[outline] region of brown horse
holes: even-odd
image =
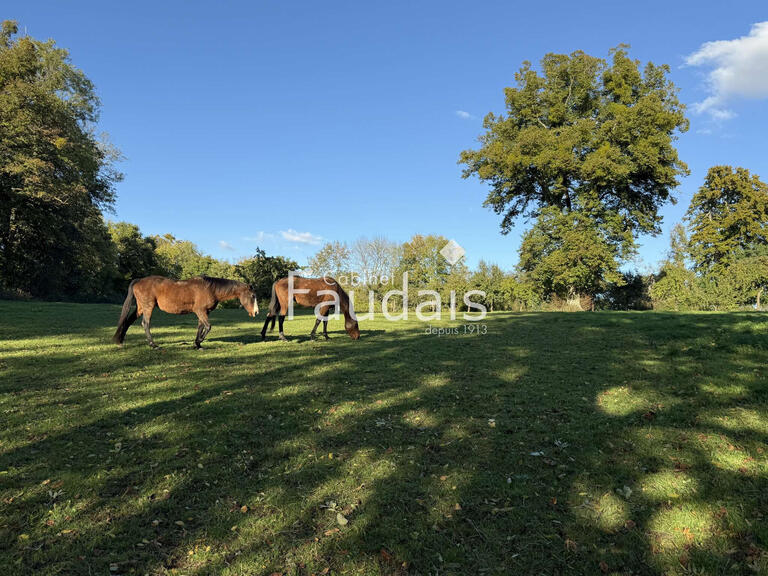
[[[134,323],[138,316],[143,316],[142,323],[150,348],[157,348],[150,332],[151,315],[156,306],[167,313],[178,314],[195,313],[199,319],[197,335],[194,344],[198,350],[212,327],[208,319],[209,312],[215,308],[219,302],[238,298],[251,317],[255,316],[259,311],[255,293],[247,284],[232,280],[203,276],[177,281],[160,276],[151,276],[134,280],[130,283],[117,328],[113,338],[115,343],[122,345],[129,327]],[[131,311],[134,298],[136,302],[136,309]]]
[[[323,321],[323,336],[328,339],[327,328],[328,316],[332,307],[336,307],[345,316],[345,328],[349,336],[355,340],[360,338],[359,328],[352,305],[347,294],[337,281],[330,277],[318,278],[304,278],[297,275],[275,281],[272,287],[272,293],[269,311],[261,333],[262,341],[266,339],[267,327],[271,320],[271,329],[274,329],[276,317],[279,321],[279,340],[286,340],[283,330],[284,319],[292,299],[301,306],[310,307],[315,307],[316,315],[316,322],[309,336],[314,339],[319,323]]]

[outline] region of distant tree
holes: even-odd
[[[18,29],[16,22],[4,21],[0,27],[0,288],[19,290],[39,296],[85,296],[103,292],[102,281],[114,271],[106,228],[99,210],[110,208],[115,198],[114,185],[122,176],[112,168],[118,155],[115,149],[94,135],[93,128],[98,119],[99,103],[92,84],[84,74],[71,63],[67,51],[57,47],[52,40],[42,42],[27,36],[16,37]]]
[[[697,278],[694,272],[686,267],[686,259],[688,252],[688,243],[684,226],[678,223],[672,229],[670,235],[670,244],[667,254],[667,259],[663,262],[660,270],[651,283],[648,291],[653,307],[657,309],[671,309],[676,310],[695,309],[703,306],[702,301],[704,286],[700,278]]]
[[[684,310],[702,308],[702,284],[693,271],[683,266],[676,265],[668,260],[663,266],[649,290],[654,308],[661,309]]]
[[[243,259],[235,265],[235,271],[239,279],[253,287],[260,298],[268,298],[271,294],[271,287],[276,280],[288,276],[289,272],[295,271],[299,268],[298,263],[288,258],[280,256],[267,256],[264,250],[257,248],[253,257]]]
[[[737,256],[724,273],[733,283],[739,303],[743,304],[750,303],[754,299],[756,309],[760,309],[762,305],[762,296],[768,284],[768,246],[762,245],[756,247]]]
[[[512,301],[512,306],[519,311],[520,311],[540,308],[543,299],[536,285],[526,273],[519,273],[511,276],[507,276],[506,281],[507,292],[509,293]]]
[[[689,243],[686,230],[682,223],[676,223],[673,227],[670,233],[670,246],[667,252],[667,260],[675,265],[684,267],[689,254]]]
[[[309,261],[309,267],[315,276],[328,276],[335,277],[345,275],[349,273],[351,268],[351,252],[346,243],[336,241],[325,243]]]
[[[709,170],[704,184],[693,197],[687,215],[690,231],[690,251],[696,270],[702,274],[721,274],[740,254],[768,244],[768,186],[746,169],[727,166],[715,166]]]
[[[471,278],[472,288],[483,291],[486,295],[484,299],[475,298],[474,301],[481,301],[491,311],[503,309],[511,303],[511,295],[508,290],[508,286],[506,280],[506,276],[502,269],[496,264],[490,264],[481,259]]]
[[[210,256],[202,254],[196,245],[189,241],[177,240],[171,233],[161,236],[156,236],[152,238],[156,245],[156,256],[159,267],[163,274],[171,278],[182,279],[203,275],[228,278],[233,278],[235,273],[234,267],[230,264],[215,259]]]
[[[352,271],[360,276],[361,282],[373,288],[379,285],[382,278],[391,279],[399,264],[401,249],[399,245],[380,236],[372,238],[360,238],[353,243],[350,252]]]
[[[408,272],[410,285],[418,289],[429,289],[439,291],[444,285],[451,271],[451,266],[440,252],[449,241],[444,237],[437,235],[425,235],[416,234],[408,241],[403,244],[398,277],[404,272]]]
[[[583,296],[594,297],[605,289],[608,283],[623,284],[623,277],[619,270],[619,261],[625,259],[633,250],[632,240],[627,231],[621,232],[621,227],[616,225],[617,219],[611,222],[610,217],[601,219],[578,212],[564,213],[554,207],[543,209],[534,226],[524,235],[520,250],[519,270],[525,274],[543,297],[552,294],[572,302]]]
[[[654,280],[653,275],[645,275],[635,272],[623,272],[623,282],[610,285],[602,298],[607,308],[617,310],[647,310],[653,307],[652,301],[649,290]]]
[[[156,243],[153,238],[142,235],[138,226],[125,222],[108,222],[109,233],[117,251],[117,265],[120,278],[120,289],[123,290],[131,280],[155,274],[161,271],[157,260],[156,249]]]

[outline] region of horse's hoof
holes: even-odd
[[[281,335],[280,335],[278,339],[281,341],[287,342],[288,340],[285,336]]]

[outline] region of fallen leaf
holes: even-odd
[[[344,526],[348,524],[348,520],[341,512],[337,512],[336,519],[339,525]]]

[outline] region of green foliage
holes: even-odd
[[[655,309],[687,310],[696,309],[702,305],[700,290],[701,286],[694,272],[683,266],[667,262],[663,265],[657,278],[649,290]]]
[[[548,54],[541,60],[541,74],[526,62],[516,75],[517,86],[505,89],[507,115],[489,114],[484,121],[485,132],[479,150],[468,150],[461,153],[460,162],[466,165],[464,177],[475,175],[492,187],[484,204],[503,216],[502,231],[508,233],[519,215],[537,215],[541,208],[553,207],[561,211],[570,211],[584,205],[583,196],[597,197],[605,209],[621,215],[627,228],[639,232],[657,232],[659,228],[658,208],[672,198],[671,191],[678,183],[678,178],[688,173],[687,166],[679,159],[673,144],[677,133],[687,131],[688,124],[675,87],[668,78],[669,67],[647,64],[641,73],[639,61],[629,59],[624,45],[612,50],[610,63],[578,51],[570,55]]]
[[[612,283],[622,284],[619,262],[633,252],[635,233],[659,233],[659,208],[670,199],[679,177],[689,172],[672,145],[679,132],[687,131],[688,125],[674,85],[668,79],[669,67],[647,64],[641,73],[639,61],[630,59],[624,46],[612,50],[610,63],[578,51],[570,55],[548,54],[542,59],[539,73],[527,61],[516,75],[516,86],[505,89],[507,115],[487,115],[479,150],[464,150],[459,161],[465,165],[464,177],[476,176],[492,187],[484,204],[503,216],[501,227],[503,234],[510,231],[519,215],[537,217],[536,225],[525,236],[521,250],[520,269],[528,273],[539,294],[572,299],[578,294],[596,295]]]
[[[741,253],[768,244],[768,186],[746,169],[727,166],[715,166],[709,170],[704,184],[694,196],[686,216],[691,230],[690,239],[690,251],[696,270],[703,274],[721,274]]]
[[[238,278],[250,285],[256,292],[258,298],[270,298],[272,284],[277,280],[287,276],[289,272],[299,269],[298,263],[288,258],[280,256],[267,256],[264,250],[257,247],[254,256],[242,260],[235,265],[235,272]]]
[[[618,310],[646,310],[651,309],[653,305],[650,293],[650,288],[653,284],[655,279],[653,275],[644,275],[633,272],[624,272],[622,282],[610,285],[601,298],[603,306],[609,309]]]
[[[399,280],[403,272],[407,272],[409,284],[418,289],[435,290],[439,292],[446,283],[451,270],[451,266],[439,251],[448,243],[448,239],[440,235],[423,235],[417,234],[402,245],[402,253],[397,275]]]
[[[483,299],[474,298],[473,301],[478,301],[483,303],[489,311],[509,309],[512,304],[513,298],[511,287],[511,283],[507,282],[507,277],[503,270],[496,264],[490,264],[481,259],[476,270],[471,277],[471,285],[473,289],[484,291],[487,296]]]
[[[0,288],[18,290],[38,296],[102,296],[104,291],[99,285],[114,271],[109,260],[112,251],[105,242],[105,226],[100,220],[99,208],[109,208],[114,200],[114,185],[122,176],[112,168],[118,152],[94,136],[92,128],[98,118],[99,101],[88,78],[70,62],[67,51],[57,47],[53,41],[41,42],[27,36],[16,38],[16,22],[4,22],[0,34]]]
[[[117,251],[117,265],[121,282],[120,291],[125,289],[131,280],[162,272],[156,253],[156,243],[154,239],[142,235],[138,226],[125,222],[108,222],[108,228],[112,241]]]
[[[181,279],[204,275],[227,278],[234,278],[235,271],[232,265],[215,259],[210,256],[202,254],[196,245],[190,241],[178,240],[171,234],[153,237],[156,247],[156,255],[158,263],[163,275],[177,279]]]
[[[540,295],[555,294],[562,299],[572,299],[580,295],[594,296],[604,290],[608,282],[620,284],[624,281],[619,269],[618,260],[626,257],[633,250],[632,239],[625,231],[623,238],[619,229],[613,237],[608,231],[615,228],[616,221],[611,222],[611,217],[601,219],[584,212],[563,213],[557,207],[550,207],[542,210],[537,222],[524,236],[520,249],[519,269],[526,273]]]
[[[768,284],[768,246],[763,245],[741,255],[727,269],[726,274],[732,279],[739,303],[754,303],[757,308],[761,308],[761,297]]]

